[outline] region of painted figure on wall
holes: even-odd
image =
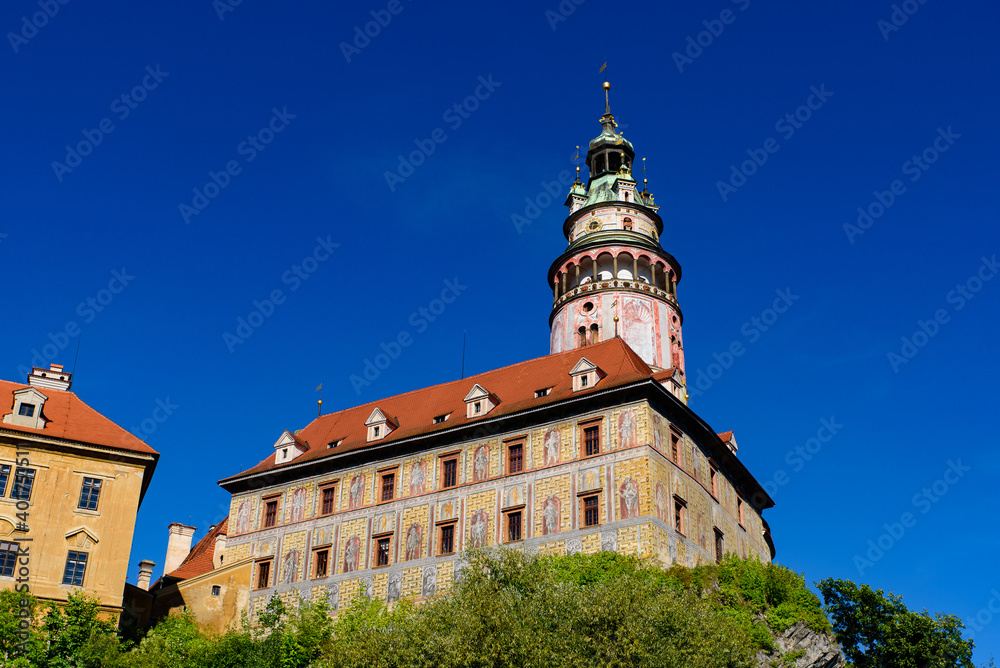
[[[620,515],[621,519],[627,519],[634,518],[639,516],[639,509],[638,505],[639,495],[638,487],[634,479],[628,478],[622,484],[619,489],[620,503]]]
[[[300,487],[291,493],[290,506],[290,522],[295,523],[303,520],[305,515],[305,501],[306,491],[304,487]]]
[[[705,524],[704,517],[702,513],[697,513],[697,524],[699,540],[699,543],[703,549],[707,549],[706,535],[705,530]]]
[[[558,463],[560,454],[561,444],[560,431],[556,428],[552,428],[546,432],[544,439],[544,461],[545,465],[549,465]]]
[[[484,480],[488,477],[489,471],[489,450],[488,445],[480,445],[475,451],[473,461],[474,468],[473,473],[473,482]]]
[[[485,510],[480,510],[472,516],[470,524],[470,535],[474,547],[482,547],[486,546],[486,539],[488,528],[488,519]]]
[[[630,409],[619,414],[618,421],[619,447],[624,448],[634,447],[636,444],[636,424],[635,413]]]
[[[561,527],[561,500],[556,496],[551,496],[546,499],[544,504],[542,513],[543,517],[543,535],[558,533]]]
[[[565,351],[564,334],[564,328],[563,315],[561,312],[553,322],[552,328],[550,349],[552,353],[557,353]]]
[[[337,610],[339,603],[339,583],[331,583],[327,585],[327,598],[329,605],[332,610]]]
[[[666,490],[661,483],[657,483],[656,488],[656,505],[657,515],[659,519],[668,525],[670,524],[669,509]]]
[[[355,535],[346,542],[345,549],[344,572],[351,572],[359,570],[359,566],[361,542],[359,537]]]
[[[652,306],[649,301],[625,296],[622,310],[623,330],[623,338],[636,353],[647,363],[654,363],[654,322]]]
[[[250,530],[251,504],[250,500],[248,499],[240,503],[237,515],[236,528],[236,534],[242,534]]]
[[[389,604],[400,599],[401,594],[402,576],[398,571],[389,575],[387,587],[387,594],[386,599]]]
[[[349,510],[360,508],[363,504],[364,500],[365,478],[363,474],[358,474],[353,477],[349,488]]]
[[[424,493],[424,485],[426,478],[425,465],[423,461],[418,461],[412,465],[410,476],[410,496]]]
[[[655,450],[663,454],[663,445],[662,422],[660,416],[654,413],[652,417],[654,442],[653,445]]]
[[[423,567],[422,580],[422,597],[430,597],[436,595],[437,585],[437,565],[428,565]]]
[[[419,559],[422,540],[422,529],[421,525],[414,523],[409,528],[406,535],[405,546],[405,560]]]
[[[284,584],[294,583],[297,579],[299,560],[299,551],[295,548],[285,553],[282,563],[282,568],[280,582]]]

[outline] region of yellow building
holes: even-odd
[[[81,590],[99,599],[103,611],[116,618],[120,614],[137,511],[151,479],[159,456],[155,450],[81,401],[70,389],[72,375],[53,363],[50,369],[33,368],[26,385],[0,380],[0,588],[14,588],[25,584],[40,601],[66,601],[70,592]]]

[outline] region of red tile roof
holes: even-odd
[[[734,431],[727,431],[722,433],[717,434],[723,443],[727,443],[732,439]]]
[[[46,399],[41,416],[47,421],[44,430],[0,422],[0,429],[63,439],[147,454],[159,454],[153,448],[83,402],[74,392],[35,387]],[[0,380],[0,419],[14,410],[14,391],[32,387],[28,385]]]
[[[214,553],[216,542],[216,536],[227,534],[228,516],[206,534],[191,550],[179,566],[173,571],[163,576],[181,580],[190,579],[214,570]]]
[[[585,395],[651,378],[654,374],[648,365],[619,337],[599,344],[530,360],[462,379],[409,392],[318,417],[295,435],[312,447],[290,462],[277,465],[273,454],[255,466],[226,480],[368,447],[366,421],[377,406],[386,417],[398,422],[398,427],[376,443],[382,444],[443,430],[558,402],[574,396]],[[464,398],[476,383],[500,399],[500,404],[484,416],[467,419]],[[607,375],[591,388],[574,393],[569,373],[583,356]],[[551,387],[550,394],[535,399],[535,391]],[[447,421],[434,424],[433,417],[450,413]],[[329,450],[326,444],[342,440],[341,445]]]

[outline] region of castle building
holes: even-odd
[[[252,468],[219,481],[232,495],[224,545],[227,563],[251,565],[247,610],[254,615],[274,593],[287,600],[326,598],[340,609],[361,593],[389,601],[434,596],[462,576],[462,551],[503,544],[531,553],[564,554],[605,550],[644,555],[689,566],[715,561],[729,552],[770,561],[775,551],[763,513],[773,501],[740,461],[732,432],[718,433],[688,407],[677,288],[681,265],[659,245],[665,228],[646,184],[640,192],[632,175],[635,149],[618,131],[607,101],[600,135],[590,142],[587,159],[590,174],[586,186],[577,178],[565,202],[570,210],[563,227],[569,246],[548,271],[553,293],[549,356],[323,415],[301,429],[284,431],[273,445],[273,453]]]
[[[137,511],[151,480],[159,455],[155,450],[80,400],[70,389],[73,375],[55,363],[48,369],[34,367],[24,384],[0,380],[0,583],[0,587],[21,589],[24,585],[41,601],[65,602],[70,592],[81,590],[99,599],[102,612],[117,620],[121,610]]]

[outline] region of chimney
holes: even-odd
[[[141,589],[148,590],[151,582],[152,571],[156,564],[148,560],[143,560],[139,562],[139,574],[137,580],[137,586]]]
[[[193,534],[196,530],[196,527],[190,527],[176,522],[169,525],[169,534],[168,543],[164,567],[164,575],[167,575],[173,571],[179,566],[190,551]]]
[[[223,566],[224,557],[227,539],[227,535],[224,533],[220,533],[216,535],[213,557],[213,568],[217,569]]]
[[[63,370],[63,365],[52,363],[49,369],[44,369],[40,367],[33,367],[31,372],[28,376],[28,385],[35,387],[65,391],[70,390],[72,374]]]

